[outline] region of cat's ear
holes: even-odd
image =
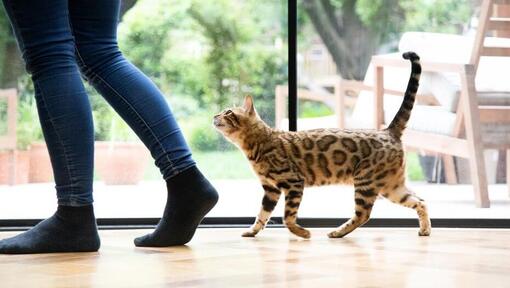
[[[246,112],[248,112],[249,115],[253,115],[255,112],[255,110],[252,97],[248,95],[248,96],[245,97],[244,102],[243,108],[244,108]]]

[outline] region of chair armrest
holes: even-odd
[[[436,62],[419,60],[422,67],[422,71],[435,72],[444,72],[463,73],[470,69],[473,69],[475,67],[470,64],[452,63]],[[404,59],[395,57],[391,55],[377,55],[372,57],[372,62],[375,67],[382,67],[386,66],[399,67],[409,67],[409,61]],[[473,66],[472,68],[469,68],[469,66]]]
[[[384,86],[384,67],[396,67],[409,68],[409,61],[401,58],[399,54],[387,54],[385,55],[377,55],[372,57],[372,61],[374,72],[374,109],[375,113],[374,122],[374,128],[378,129],[381,128],[384,122],[384,99],[383,95],[385,91]],[[474,75],[475,67],[471,64],[449,63],[426,61],[420,61],[422,68],[422,72],[447,72],[468,75]]]
[[[366,85],[359,81],[341,79],[334,84],[334,94],[325,93],[307,90],[305,89],[298,89],[297,93],[298,99],[302,99],[311,101],[320,102],[332,108],[337,118],[337,124],[339,128],[344,128],[345,124],[345,117],[344,112],[346,106],[353,107],[356,101],[354,97],[347,97],[346,91],[350,91],[350,90],[358,92],[362,90],[371,90],[371,87]],[[281,123],[285,116],[286,110],[286,102],[288,95],[288,86],[284,85],[278,85],[275,89],[275,126],[278,130],[284,127],[280,127]]]

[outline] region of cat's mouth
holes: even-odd
[[[214,126],[217,127],[225,127],[225,125],[220,122],[222,121],[218,118],[214,118],[213,123]]]

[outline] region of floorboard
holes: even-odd
[[[362,228],[343,239],[329,239],[325,236],[329,229],[312,229],[312,240],[297,239],[283,229],[266,229],[256,238],[240,238],[241,229],[199,229],[196,236],[188,246],[168,248],[136,248],[131,244],[134,237],[148,232],[143,230],[101,231],[102,247],[99,253],[20,255],[0,255],[0,287],[210,287],[444,287],[510,287],[510,251],[508,242],[510,230],[470,229],[434,229],[430,237],[417,237],[417,229],[398,229]],[[0,239],[11,236],[16,233],[0,233]]]

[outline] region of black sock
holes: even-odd
[[[98,250],[100,246],[100,240],[98,235],[96,222],[92,205],[79,207],[63,206],[59,205],[56,213],[51,217],[41,222],[31,229],[14,237],[2,240],[0,240],[0,254],[20,254],[43,253],[70,252],[93,252]]]
[[[196,229],[203,218],[214,206],[218,200],[218,195],[215,189],[196,167],[192,167],[167,181],[168,196],[164,214],[154,232],[141,237],[136,238],[134,242],[137,247],[162,247],[180,245],[185,244],[191,240],[194,234]]]

